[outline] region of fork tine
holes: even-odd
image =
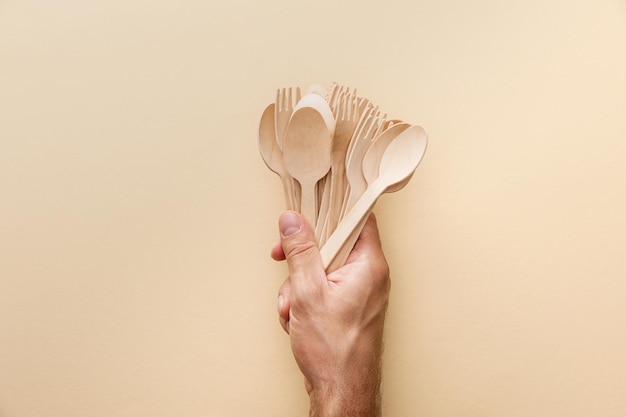
[[[373,115],[377,117],[380,116],[380,109],[377,105],[376,107],[374,107],[373,111]]]
[[[381,134],[384,130],[386,123],[387,114],[385,112],[379,120],[379,125],[374,137],[376,137]]]
[[[340,98],[340,102],[339,104],[341,107],[341,119],[343,120],[347,120],[348,108],[349,100],[347,95],[346,92],[343,92]]]
[[[347,90],[350,88],[343,86],[339,86],[337,94],[333,97],[333,103],[331,103],[335,106],[339,105],[339,101],[347,94]]]
[[[361,116],[361,119],[371,117],[376,117],[378,108],[376,107],[375,107],[368,102],[368,104],[365,108],[365,110]]]
[[[370,122],[371,118],[371,117],[367,116],[363,118],[359,121],[359,122],[353,136],[355,138],[361,137],[363,132],[367,127]]]
[[[372,103],[367,99],[366,98],[362,98],[360,103],[359,106],[359,115],[364,114],[371,111],[374,107]]]
[[[374,116],[371,120],[372,120],[371,124],[370,124],[365,136],[365,137],[367,141],[371,141],[373,138],[378,128],[379,124],[379,120],[378,116]]]
[[[342,90],[343,96],[347,96],[349,93],[350,87],[344,86],[343,85]]]
[[[332,90],[329,95],[327,99],[327,103],[328,102],[331,109],[335,109],[337,107],[336,104],[336,98],[338,94],[338,88],[339,90],[338,84],[334,83],[333,86]]]
[[[300,99],[295,97],[300,95],[299,88],[297,88],[289,87],[288,93],[287,96],[287,109],[289,110],[293,110],[293,109],[299,100]]]
[[[376,120],[375,116],[369,115],[366,119],[363,125],[363,129],[361,131],[359,136],[365,139],[367,139],[372,128]]]
[[[334,106],[329,106],[331,109],[333,116],[335,119],[336,120],[341,120],[342,114],[342,102],[340,99],[339,104],[340,105]]]
[[[290,110],[293,108],[293,88],[291,87],[289,87],[287,92],[286,103],[286,107],[289,111]]]
[[[342,113],[341,118],[343,120],[350,121],[351,119],[352,106],[351,105],[351,97],[346,94],[344,97],[342,109]]]
[[[326,99],[328,103],[331,103],[331,100],[338,86],[338,84],[337,82],[333,82],[327,92],[325,99]]]
[[[351,101],[347,95],[344,95],[343,98],[342,103],[342,107],[341,120],[350,120],[350,110],[351,112],[350,103]]]
[[[282,97],[281,95],[282,102],[281,111],[283,111],[287,110],[289,105],[288,94],[288,88],[283,88],[282,91]]]
[[[347,119],[351,121],[353,121],[357,120],[358,114],[358,106],[356,102],[356,99],[355,92],[353,92],[350,97],[348,101],[348,114]]]
[[[370,115],[364,114],[358,122],[348,146],[347,155],[346,161],[352,158],[356,148],[359,147],[361,142],[369,140],[368,137],[369,131],[370,131],[374,121],[374,117]]]

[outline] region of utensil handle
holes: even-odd
[[[350,211],[346,215],[338,225],[336,229],[321,249],[320,252],[324,268],[328,271],[329,267],[338,254],[342,247],[350,237],[353,232],[363,220],[373,207],[376,201],[384,190],[376,180],[361,196],[356,202]]]
[[[301,183],[301,204],[300,211],[307,221],[312,229],[315,230],[316,226],[316,196],[315,183],[309,184],[305,183]]]
[[[315,233],[318,244],[322,244],[325,242],[324,233],[324,227],[327,223],[330,209],[332,205],[330,197],[331,197],[332,183],[332,178],[329,174],[325,179],[321,180],[317,183],[318,191],[321,191],[321,200],[319,205],[319,209],[317,213],[317,221],[315,229]],[[318,188],[324,184],[322,191]]]
[[[345,168],[344,163],[340,161],[334,164],[331,170],[331,186],[330,190],[331,194],[330,201],[331,201],[330,210],[328,217],[328,221],[326,225],[326,229],[324,234],[326,239],[335,229],[339,222],[345,191]]]
[[[337,254],[326,269],[328,273],[332,272],[344,265],[347,259],[355,245],[367,221],[372,210],[369,210],[359,223],[339,250]]]
[[[286,205],[288,210],[298,210],[295,202],[294,181],[292,177],[288,176],[281,177],[283,185],[284,195],[285,193],[285,199]]]

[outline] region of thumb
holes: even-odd
[[[312,228],[306,221],[302,215],[294,211],[287,211],[280,216],[279,221],[279,228],[282,248],[288,264],[292,286],[296,287],[301,284],[304,280],[312,280],[321,282],[320,277],[326,278],[319,251]]]

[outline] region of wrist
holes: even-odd
[[[340,386],[328,387],[322,390],[314,389],[310,391],[310,417],[381,417],[381,404],[380,383],[380,379],[372,379],[369,381],[360,381],[356,383],[345,384]]]
[[[311,406],[310,417],[381,417],[381,357],[382,349],[369,344],[362,349],[356,349],[351,359],[340,366],[332,373],[335,377],[329,380],[309,383],[309,393]]]

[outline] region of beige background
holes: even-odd
[[[391,115],[424,126],[430,137],[429,149],[411,184],[400,193],[385,197],[376,207],[393,280],[384,369],[384,403],[386,416],[569,417],[626,416],[626,4],[623,0],[439,1],[292,1],[4,0],[0,6],[0,417],[304,416],[308,406],[301,379],[275,314],[276,294],[287,268],[270,260],[269,251],[277,237],[276,220],[283,207],[279,179],[267,170],[257,153],[256,134],[259,117],[278,87],[337,81],[355,87]]]

